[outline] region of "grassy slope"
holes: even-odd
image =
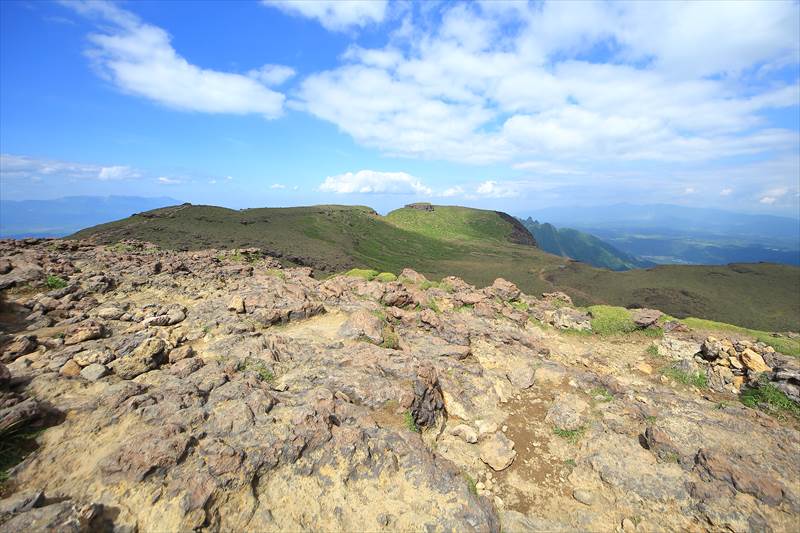
[[[357,266],[396,273],[409,266],[434,279],[455,274],[478,286],[489,284],[497,277],[504,277],[517,283],[523,291],[533,295],[558,288],[568,293],[581,305],[602,304],[655,307],[676,317],[696,316],[763,330],[800,330],[800,268],[767,264],[711,267],[691,266],[661,266],[653,269],[613,272],[570,262],[530,246],[510,243],[506,239],[514,228],[492,211],[436,206],[434,213],[402,208],[382,218],[366,207],[330,206],[255,209],[240,211],[208,206],[181,206],[159,210],[132,217],[78,232],[75,237],[95,236],[100,242],[114,242],[128,238],[146,240],[171,249],[234,248],[257,247],[282,253],[295,263],[302,262],[328,272],[343,271]]]
[[[586,304],[600,301],[628,307],[653,307],[680,318],[690,316],[715,320],[762,330],[793,331],[800,329],[800,269],[791,266],[771,264],[737,264],[722,266],[659,266],[651,269],[622,272],[612,272],[574,263],[565,268],[548,271],[543,276],[553,284],[566,287],[577,303]]]
[[[522,289],[534,294],[551,288],[537,275],[539,270],[563,264],[563,259],[540,252],[534,247],[509,243],[504,239],[514,229],[493,212],[458,208],[437,208],[437,216],[430,227],[413,225],[411,217],[406,217],[402,211],[416,211],[409,209],[395,211],[387,217],[380,217],[367,207],[327,206],[252,209],[240,211],[208,206],[180,206],[147,212],[149,219],[140,215],[86,229],[72,236],[79,239],[93,236],[101,242],[109,243],[130,238],[146,240],[168,249],[236,248],[257,247],[298,258],[318,268],[327,267],[328,272],[347,270],[353,267],[364,267],[396,273],[406,267],[411,267],[432,278],[455,274],[476,285],[490,284],[499,275],[517,281]]]

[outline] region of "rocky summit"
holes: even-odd
[[[598,328],[600,316],[575,306],[563,292],[528,296],[504,278],[480,289],[452,276],[435,282],[408,268],[397,276],[360,270],[316,280],[310,268],[289,268],[258,250],[168,252],[138,241],[103,247],[88,241],[0,241],[1,335],[0,342],[0,425],[4,467],[0,516],[1,531],[626,531],[796,531],[800,515],[799,437],[800,365],[769,342],[732,331],[700,331],[651,309],[630,312],[630,328],[615,334]]]

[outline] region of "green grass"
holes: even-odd
[[[720,331],[729,331],[752,337],[757,341],[762,342],[772,347],[777,351],[786,355],[800,357],[800,339],[795,339],[784,337],[775,337],[769,332],[746,328],[720,322],[689,317],[681,320],[685,324],[694,329]]]
[[[276,277],[281,279],[285,279],[286,275],[284,271],[280,269],[274,268],[268,268],[270,269],[266,269],[265,273],[268,275]]]
[[[675,381],[684,385],[698,387],[696,388],[704,389],[708,387],[708,379],[705,373],[701,372],[696,372],[692,373],[686,372],[674,367],[669,367],[662,370],[662,373]]]
[[[576,429],[571,430],[555,427],[553,430],[554,434],[566,440],[572,444],[576,444],[580,439],[583,435],[585,431],[585,427],[581,427]]]
[[[399,339],[393,327],[389,324],[385,324],[382,330],[382,334],[383,340],[381,344],[381,347],[389,349],[399,349]]]
[[[397,280],[397,276],[394,274],[390,272],[383,272],[379,274],[374,278],[374,279],[381,282],[392,282]]]
[[[412,414],[409,410],[404,413],[404,426],[410,431],[418,433],[420,432],[420,430],[416,423]]]
[[[613,400],[613,396],[606,388],[602,387],[593,388],[590,392],[591,398],[601,398],[597,401],[604,402],[609,402]]]
[[[748,388],[743,391],[740,396],[740,401],[746,406],[752,408],[759,408],[765,411],[780,415],[785,414],[789,414],[800,420],[800,406],[794,402],[784,393],[765,380],[763,380],[754,387]]]
[[[466,479],[468,489],[470,493],[476,496],[478,494],[475,480],[468,474],[465,473],[464,475],[465,481]]]
[[[575,460],[571,458],[563,461],[565,466],[567,466],[573,468],[577,467],[577,464]]]
[[[631,317],[631,313],[627,309],[620,307],[605,305],[597,305],[588,307],[588,311],[592,317],[591,321],[592,331],[600,335],[622,334],[636,331],[638,328]]]
[[[659,352],[658,348],[659,347],[654,344],[650,344],[647,348],[646,350],[646,354],[653,357],[657,357],[659,356]]]
[[[35,447],[35,439],[41,433],[42,429],[31,429],[27,424],[17,424],[0,431],[0,484],[5,483],[9,478],[9,470],[21,462]]]
[[[367,269],[354,268],[345,273],[350,277],[354,277],[364,279],[370,281],[377,277],[379,274],[379,272],[375,270]]]
[[[514,308],[519,311],[526,312],[529,310],[529,304],[525,302],[519,301],[512,301],[508,303]]]
[[[265,362],[260,360],[248,357],[238,363],[238,371],[245,372],[254,373],[259,380],[265,382],[270,383],[275,380],[275,376]]]
[[[52,290],[59,289],[63,288],[67,286],[67,282],[59,276],[52,275],[48,275],[46,279],[46,286]]]

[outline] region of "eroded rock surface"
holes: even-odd
[[[650,350],[651,336],[614,339],[563,333],[562,329],[589,330],[589,317],[560,292],[532,298],[504,279],[480,289],[452,276],[434,284],[408,268],[392,283],[338,275],[320,282],[308,268],[287,269],[258,250],[171,252],[134,242],[104,248],[84,241],[0,241],[0,282],[4,319],[0,352],[0,429],[19,426],[40,430],[22,462],[12,469],[0,506],[0,531],[541,531],[792,531],[800,516],[799,436],[795,419],[779,419],[741,405],[735,395],[753,379],[766,379],[793,394],[800,382],[796,361],[745,339],[721,341],[675,326]],[[729,372],[703,391],[676,382],[661,371],[676,365],[690,372]],[[640,312],[641,327],[657,327],[658,312]]]

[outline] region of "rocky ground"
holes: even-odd
[[[481,290],[452,277],[433,284],[409,269],[395,282],[341,275],[317,281],[308,269],[286,269],[253,251],[164,252],[138,242],[103,248],[83,241],[0,241],[0,287],[3,300],[0,377],[0,433],[4,453],[25,458],[9,471],[0,503],[0,531],[300,531],[564,531],[797,531],[800,514],[800,440],[795,416],[743,406],[737,396],[755,382],[771,381],[791,399],[800,383],[797,361],[747,338],[708,337],[646,309],[635,314],[642,332],[606,336],[592,335],[590,318],[560,293],[534,298],[501,279]]]

